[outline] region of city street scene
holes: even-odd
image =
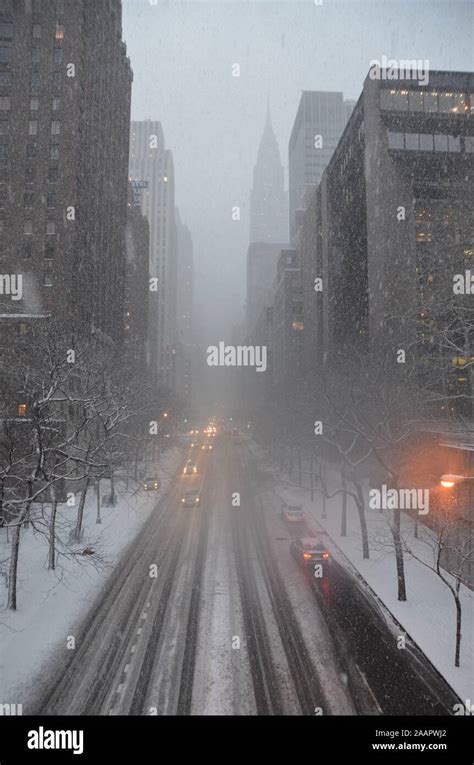
[[[100,730],[117,757],[135,753],[130,741],[139,729],[144,748],[174,726],[172,745],[181,747],[179,727],[231,726],[237,742],[248,718],[279,718],[267,735],[274,741],[279,725],[325,752],[383,760],[472,763],[473,753],[463,749],[474,700],[474,5],[463,0],[0,0],[0,763],[98,758]]]

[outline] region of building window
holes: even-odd
[[[434,92],[424,92],[424,112],[438,112],[438,97],[437,92],[433,91]]]
[[[32,208],[34,203],[34,193],[30,192],[26,192],[24,195],[24,207],[27,208]]]
[[[13,51],[12,47],[6,46],[0,46],[0,63],[3,64],[7,64],[11,62],[12,58],[12,51]]]
[[[380,108],[383,110],[393,110],[393,100],[392,95],[393,91],[392,91],[387,88],[381,88],[380,93]]]
[[[434,134],[434,145],[435,151],[442,152],[448,152],[448,139],[447,135],[439,134]]]
[[[0,72],[0,87],[10,87],[12,84],[12,74],[9,72]]]
[[[408,91],[403,90],[397,91],[399,90],[393,92],[393,110],[398,111],[408,111]]]
[[[23,247],[23,259],[26,260],[30,260],[32,257],[32,243],[30,242],[26,242]]]
[[[455,137],[450,135],[448,135],[448,151],[451,152],[460,152],[461,150],[460,136]]]
[[[19,325],[19,334],[22,336],[24,336],[28,334],[28,324],[24,323],[26,322],[21,322]]]
[[[52,209],[56,207],[56,194],[53,192],[51,192],[47,194],[47,207],[48,209]]]
[[[37,47],[33,47],[31,50],[31,60],[32,64],[39,64],[40,60],[40,49]]]
[[[61,101],[60,97],[53,97],[52,102],[52,109],[53,111],[57,111],[60,109]]]
[[[465,150],[466,152],[473,153],[474,151],[474,136],[465,136],[464,140]]]
[[[0,119],[0,135],[6,135],[8,131],[8,124],[9,124],[7,119]]]
[[[30,111],[37,111],[39,108],[39,98],[37,97],[31,97],[30,100]]]
[[[43,286],[50,287],[54,286],[53,285],[53,276],[51,272],[47,271],[44,272],[44,277]]]
[[[31,89],[33,90],[37,90],[40,86],[40,76],[39,74],[34,72],[31,76]]]
[[[433,135],[429,134],[420,134],[419,136],[420,146],[420,150],[425,151],[433,151],[434,142],[433,141]]]
[[[404,134],[396,132],[388,131],[388,149],[404,149]]]
[[[31,159],[36,157],[37,151],[37,147],[35,143],[28,143],[26,149],[26,154],[27,158]]]
[[[27,167],[25,171],[25,181],[26,183],[30,183],[34,182],[35,178],[35,168],[31,167]]]
[[[416,112],[421,112],[424,110],[423,99],[423,91],[410,90],[409,95],[409,111]]]
[[[0,186],[0,208],[4,208],[5,205],[7,200],[7,193],[6,188],[2,186],[1,188]]]
[[[60,88],[62,85],[62,72],[53,72],[52,77],[53,86],[56,90],[56,88]]]
[[[13,23],[9,22],[2,22],[0,25],[0,39],[5,40],[11,40],[14,35],[14,30]]]
[[[453,101],[453,93],[439,93],[439,111],[444,113],[451,112],[454,104]]]
[[[63,61],[64,56],[63,49],[61,48],[56,48],[53,53],[53,60],[54,64],[61,64]]]
[[[27,404],[25,403],[19,403],[17,409],[18,416],[25,416],[27,413]]]
[[[39,121],[35,120],[33,121],[29,121],[28,130],[28,135],[33,136],[37,135],[38,131],[38,122]]]
[[[7,144],[3,143],[4,144],[0,144],[0,159],[6,159],[8,156],[8,149]]]
[[[23,229],[23,233],[26,235],[32,235],[33,233],[33,225],[32,221],[28,220],[24,221]]]
[[[49,168],[48,171],[48,181],[53,183],[58,181],[59,174],[58,172],[58,168]]]
[[[0,110],[5,111],[7,111],[11,109],[11,100],[10,96],[0,96]]]
[[[59,145],[57,144],[52,144],[50,147],[50,159],[53,160],[58,160],[59,158]]]
[[[419,146],[419,139],[417,133],[405,133],[405,150],[418,150]]]
[[[59,135],[60,133],[60,121],[58,120],[53,120],[51,124],[51,134],[54,135]]]
[[[56,41],[62,41],[64,38],[64,28],[62,25],[58,24],[57,23],[55,33],[55,37]]]
[[[41,37],[42,29],[40,24],[34,24],[32,30],[32,34],[34,39],[40,39]]]
[[[55,251],[54,246],[52,243],[48,243],[45,245],[44,254],[44,259],[49,261],[54,259],[54,253]]]
[[[53,235],[56,233],[56,229],[55,222],[53,221],[47,221],[46,228],[46,234],[49,235]]]

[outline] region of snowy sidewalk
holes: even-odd
[[[264,449],[255,443],[250,443],[251,450],[273,474],[275,491],[288,503],[302,505],[306,515],[326,531],[337,548],[356,570],[464,702],[474,699],[474,593],[461,584],[462,618],[462,638],[460,668],[454,667],[456,609],[452,594],[435,573],[409,554],[405,553],[405,569],[407,592],[407,602],[398,602],[395,560],[391,535],[385,516],[375,510],[369,510],[367,501],[365,509],[370,547],[370,560],[363,560],[359,520],[354,501],[348,497],[347,510],[347,537],[340,537],[341,515],[341,494],[326,502],[326,518],[322,517],[322,496],[315,487],[313,503],[310,498],[308,489],[293,485],[286,473],[281,474]],[[402,537],[406,538],[415,556],[428,563],[432,553],[429,545],[421,539],[414,539],[414,522],[402,512]],[[422,528],[419,535],[429,537],[429,530]]]
[[[102,524],[96,525],[96,496],[92,489],[88,494],[84,511],[83,535],[80,548],[91,547],[99,553],[104,563],[99,567],[94,566],[87,556],[77,557],[59,556],[55,572],[47,570],[48,550],[46,540],[32,528],[22,531],[20,546],[18,573],[18,609],[15,613],[6,609],[6,580],[2,578],[0,587],[0,703],[22,704],[33,678],[40,672],[42,665],[54,658],[55,645],[65,642],[90,608],[124,549],[135,537],[157,503],[173,480],[182,460],[182,449],[174,446],[157,461],[157,472],[161,480],[160,492],[145,494],[131,480],[128,493],[122,481],[117,482],[116,491],[118,500],[116,507],[101,507]],[[58,534],[64,544],[75,523],[79,494],[74,509],[61,504],[58,513]],[[6,529],[0,529],[0,556],[3,571],[10,555],[10,546],[6,541]]]

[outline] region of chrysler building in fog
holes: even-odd
[[[288,197],[284,187],[284,173],[277,142],[272,125],[268,105],[264,130],[258,151],[257,160],[254,170],[253,183],[250,199],[250,243],[262,242],[271,243],[284,242],[288,241]]]

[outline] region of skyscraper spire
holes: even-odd
[[[278,145],[272,125],[269,100],[267,96],[267,102],[265,124],[257,155],[257,160],[254,170],[253,186],[250,201],[250,242],[284,242],[288,241],[287,218],[287,197],[284,187],[284,175]]]

